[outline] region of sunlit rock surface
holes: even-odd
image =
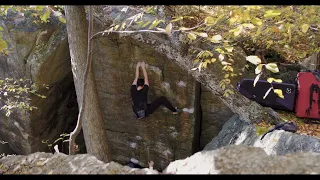
[[[282,155],[290,153],[303,152],[311,152],[320,153],[320,139],[316,137],[310,136],[302,135],[295,133],[286,132],[282,130],[276,130],[268,134],[260,141],[261,135],[257,137],[255,126],[246,122],[242,120],[236,115],[234,115],[224,124],[223,128],[217,136],[213,138],[211,142],[207,144],[204,150],[212,150],[217,149],[224,146],[235,144],[242,144],[256,147],[260,147],[265,150],[268,155]]]

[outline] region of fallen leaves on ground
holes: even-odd
[[[313,136],[320,137],[320,120],[314,120],[306,118],[300,118],[296,117],[294,112],[278,111],[276,111],[282,121],[286,121],[289,122],[289,121],[294,122],[297,124],[298,128],[297,134]],[[261,131],[263,131],[260,129],[268,129],[274,126],[272,125],[267,123],[263,121],[262,122],[255,125],[259,127],[258,129]]]
[[[296,122],[298,129],[297,133],[302,135],[306,135],[320,137],[320,120],[314,120],[306,118],[299,118],[294,115],[296,114],[292,112],[288,112],[280,111],[278,112],[277,112],[280,117],[285,120],[290,121]]]

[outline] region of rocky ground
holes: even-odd
[[[70,156],[60,153],[52,154],[39,152],[25,156],[8,156],[0,159],[0,174],[320,174],[320,154],[316,153],[302,153],[290,154],[283,156],[271,156],[266,154],[261,148],[255,147],[251,147],[244,145],[231,145],[215,150],[206,150],[196,153],[190,157],[172,162],[169,165],[162,173],[148,168],[140,169],[123,166],[116,162],[104,163],[98,160],[92,155],[85,154]]]

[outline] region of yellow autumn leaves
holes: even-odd
[[[264,64],[261,63],[261,59],[257,56],[248,56],[246,59],[246,60],[255,65],[256,65],[255,74],[257,74],[257,75],[254,80],[253,86],[255,87],[255,86],[259,79],[262,73],[262,69],[264,65],[269,71],[270,71],[274,73],[278,73],[279,71],[279,70],[276,63],[272,63]],[[285,98],[284,97],[283,93],[281,89],[274,89],[272,85],[272,83],[273,81],[278,83],[282,83],[282,81],[281,79],[269,78],[267,80],[270,84],[271,86],[267,91],[264,96],[263,99],[265,99],[270,92],[271,90],[281,98]]]

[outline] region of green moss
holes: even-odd
[[[256,127],[256,133],[258,136],[262,135],[268,131],[270,129],[268,128],[257,125],[255,125]]]
[[[148,62],[148,64],[157,64],[157,59],[155,57],[151,56],[149,56],[147,60]]]

